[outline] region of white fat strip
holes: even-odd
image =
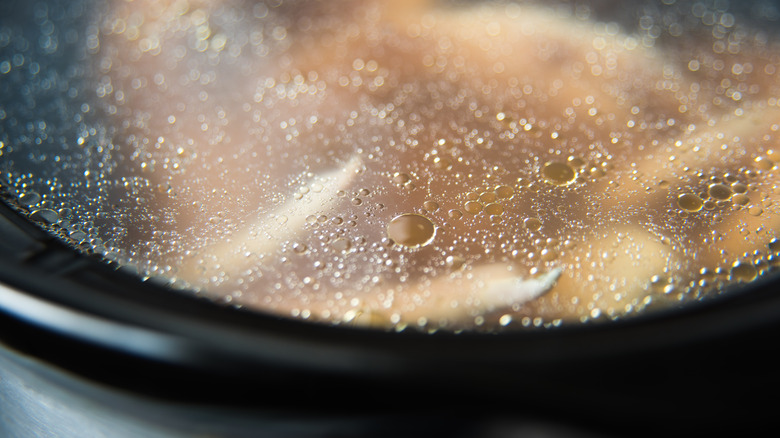
[[[522,304],[534,300],[550,290],[554,286],[562,271],[561,267],[555,268],[550,271],[532,278],[524,278],[511,271],[505,266],[496,272],[496,268],[489,265],[484,265],[475,269],[490,271],[476,274],[487,277],[480,292],[482,307],[487,310],[494,310],[511,306],[515,304]]]

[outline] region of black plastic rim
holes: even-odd
[[[0,339],[10,346],[90,379],[135,393],[172,400],[258,406],[321,412],[344,409],[377,411],[419,409],[410,399],[417,395],[426,399],[426,409],[467,409],[469,413],[557,415],[594,425],[620,427],[640,411],[650,413],[662,406],[665,418],[683,419],[690,428],[702,429],[713,415],[740,425],[748,418],[755,424],[773,412],[754,395],[761,388],[780,389],[771,352],[780,332],[780,297],[775,292],[777,280],[764,280],[700,305],[607,323],[497,334],[461,333],[382,332],[306,323],[227,307],[143,281],[112,266],[78,254],[21,217],[6,205],[0,205],[4,247],[0,260]],[[323,399],[346,394],[346,404],[323,405]]]

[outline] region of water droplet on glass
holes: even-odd
[[[692,194],[683,194],[678,197],[677,202],[680,208],[688,212],[697,212],[701,210],[703,206],[703,200],[699,196]]]
[[[28,192],[20,195],[19,198],[19,203],[23,205],[27,205],[28,206],[36,204],[40,202],[42,198],[38,193],[34,192]]]
[[[749,282],[753,280],[757,277],[758,273],[757,269],[752,263],[744,262],[736,262],[732,267],[730,272],[730,276],[733,281]]]
[[[541,171],[546,182],[554,185],[563,186],[571,184],[576,179],[577,173],[568,163],[560,162],[547,162]]]
[[[536,231],[540,229],[542,225],[541,221],[539,219],[535,218],[528,218],[524,220],[524,227],[532,231]]]
[[[711,184],[708,188],[708,193],[711,198],[717,200],[728,200],[732,195],[732,191],[726,184]]]
[[[410,247],[415,247],[428,245],[434,238],[436,231],[435,226],[431,220],[423,216],[416,214],[403,214],[392,219],[387,226],[387,236],[396,243],[403,246]]]
[[[48,209],[39,209],[33,211],[30,215],[30,219],[39,222],[47,224],[51,224],[56,223],[59,218],[58,214],[54,210]]]

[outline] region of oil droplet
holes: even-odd
[[[448,216],[453,219],[460,219],[463,215],[461,211],[456,209],[452,209],[448,211]]]
[[[726,200],[730,198],[732,194],[732,192],[730,188],[724,184],[711,184],[708,189],[708,193],[711,198],[717,200]]]
[[[528,218],[524,220],[524,227],[532,231],[536,231],[540,229],[542,225],[541,221],[539,219],[535,218]]]
[[[703,206],[703,200],[696,195],[692,194],[683,194],[678,197],[677,202],[680,207],[684,210],[688,212],[697,212],[701,210]]]
[[[576,172],[569,164],[560,162],[548,162],[542,170],[542,173],[546,182],[554,185],[563,186],[571,184],[576,179]]]
[[[424,246],[430,243],[435,236],[436,228],[431,220],[423,216],[416,214],[403,214],[392,219],[387,227],[387,234],[389,238],[398,244],[408,247]]]
[[[423,203],[423,207],[426,211],[430,212],[434,212],[438,210],[439,206],[437,202],[433,201],[426,201]]]
[[[502,185],[495,188],[495,192],[498,197],[502,199],[510,198],[514,193],[514,189],[513,188],[509,186]]]
[[[750,282],[756,278],[758,274],[757,270],[754,265],[750,263],[736,262],[732,267],[730,272],[730,276],[731,280],[735,281]]]
[[[483,205],[478,202],[474,201],[467,201],[464,206],[464,210],[468,213],[472,214],[476,214],[478,213],[482,210],[482,206]]]
[[[493,203],[486,205],[484,208],[485,213],[489,215],[499,215],[503,214],[504,210],[503,206],[501,204],[497,203]]]

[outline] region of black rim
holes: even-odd
[[[769,415],[767,406],[760,406],[752,395],[755,387],[776,384],[773,361],[766,356],[766,346],[780,334],[780,304],[773,279],[764,280],[701,305],[609,323],[500,334],[454,333],[423,334],[418,332],[388,333],[311,324],[222,306],[184,294],[173,293],[99,261],[77,254],[2,204],[4,236],[13,230],[16,244],[28,237],[37,250],[3,255],[0,276],[7,304],[0,306],[0,338],[10,346],[97,381],[137,393],[170,399],[239,405],[254,404],[320,412],[345,409],[417,409],[405,399],[416,393],[437,394],[437,409],[480,408],[492,414],[525,408],[525,413],[567,412],[569,418],[602,425],[616,415],[661,403],[669,416],[683,415],[690,424],[701,428],[699,414],[708,416],[720,411],[754,416]],[[71,326],[42,318],[41,308],[63,312],[80,322]],[[322,406],[322,396],[355,392],[346,405]],[[305,396],[290,388],[308,388]],[[103,329],[104,336],[92,336]]]

